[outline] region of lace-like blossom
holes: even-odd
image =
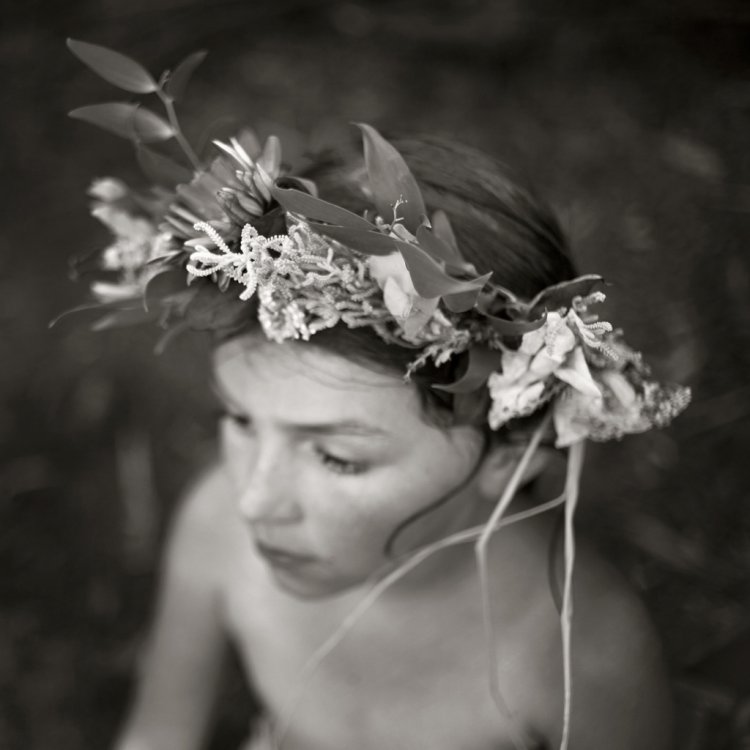
[[[351,255],[335,254],[331,243],[310,231],[305,224],[293,224],[286,235],[263,237],[249,224],[242,228],[239,251],[233,251],[210,225],[200,222],[195,228],[206,233],[219,251],[198,244],[186,268],[194,276],[225,276],[246,287],[239,297],[245,301],[257,294],[259,319],[267,338],[276,341],[295,339],[308,340],[314,333],[333,326],[342,321],[349,327],[371,325],[386,335],[391,318],[380,297],[378,286],[367,273],[366,261]]]
[[[625,374],[612,371],[601,371],[595,376],[604,397],[598,400],[591,399],[572,389],[568,389],[556,399],[553,411],[557,447],[566,447],[587,438],[599,442],[622,438],[626,434],[640,433],[655,427],[663,427],[686,408],[691,398],[690,389],[679,386],[664,386],[652,381],[644,381],[638,390],[632,386]]]

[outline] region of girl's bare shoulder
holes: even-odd
[[[662,749],[670,747],[671,723],[671,693],[660,641],[640,597],[622,575],[585,541],[578,539],[573,578],[573,613],[571,646],[573,703],[572,708],[571,747],[645,748]],[[539,680],[531,708],[536,726],[543,726],[548,739],[559,742],[564,689],[559,606],[563,580],[564,554],[562,546],[551,542],[536,552],[537,559],[543,556],[547,571],[533,595],[533,614],[526,633],[538,644],[530,652]]]
[[[221,464],[215,463],[201,472],[192,482],[184,494],[172,519],[168,545],[168,565],[177,565],[185,571],[198,576],[198,580],[217,582],[221,577],[231,548],[230,543],[236,531],[237,520],[232,498],[232,486]]]

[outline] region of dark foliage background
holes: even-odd
[[[3,106],[0,127],[3,192],[0,242],[0,747],[29,750],[99,748],[109,743],[126,704],[153,596],[154,573],[167,520],[183,486],[213,454],[213,428],[205,385],[205,342],[186,336],[164,358],[153,358],[154,331],[91,333],[71,319],[48,331],[47,321],[84,298],[85,288],[66,281],[68,256],[103,246],[107,232],[87,215],[85,192],[91,177],[113,174],[140,180],[129,145],[64,115],[75,107],[119,96],[66,52],[67,35],[121,49],[158,72],[200,46],[211,49],[182,111],[194,141],[217,121],[226,132],[243,120],[282,137],[288,152],[352,137],[349,121],[368,121],[387,132],[442,132],[498,154],[554,202],[568,227],[582,271],[599,271],[613,282],[607,314],[623,325],[662,377],[692,384],[696,403],[671,429],[592,449],[580,522],[618,561],[645,596],[662,633],[680,702],[680,748],[741,748],[750,744],[750,512],[748,508],[750,373],[750,10],[739,0],[636,0],[621,4],[580,0],[409,0],[398,2],[315,0],[70,0],[63,4],[12,1],[4,7],[0,43]],[[232,748],[242,735],[252,705],[234,669],[228,678],[213,747]]]

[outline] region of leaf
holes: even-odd
[[[169,74],[164,88],[167,95],[173,100],[179,100],[183,95],[188,83],[194,72],[203,61],[207,54],[207,50],[200,50],[192,53],[182,60],[176,68]]]
[[[420,296],[428,298],[437,297],[476,290],[480,290],[489,279],[492,273],[470,280],[458,280],[448,275],[442,267],[422,249],[409,243],[394,239],[394,242],[402,254],[416,291]]]
[[[309,227],[316,233],[321,234],[341,243],[347,247],[367,255],[387,255],[396,251],[396,246],[393,238],[375,231],[364,231],[313,222],[308,222]]]
[[[532,320],[524,320],[512,321],[490,315],[486,315],[486,319],[495,330],[502,336],[521,336],[529,332],[536,330],[542,326],[547,317],[543,314],[539,318]]]
[[[116,86],[130,92],[142,94],[155,92],[158,88],[156,81],[139,63],[124,55],[104,47],[68,38],[67,43],[68,48],[85,64],[101,77]]]
[[[102,104],[85,106],[74,110],[69,113],[70,117],[91,123],[122,137],[135,141],[153,142],[166,140],[174,136],[175,132],[171,125],[155,114],[132,103],[111,102]]]
[[[452,383],[444,385],[433,385],[433,388],[452,393],[470,393],[477,390],[485,385],[491,373],[501,369],[502,361],[502,352],[484,347],[475,346],[469,349],[466,370],[460,378]]]
[[[444,211],[438,210],[433,214],[432,221],[432,227],[434,234],[438,237],[451,248],[458,259],[463,260],[460,253],[457,241],[448,217]]]
[[[465,312],[471,309],[475,306],[480,290],[479,289],[444,296],[444,301],[449,310],[458,313]]]
[[[589,274],[548,287],[540,292],[529,304],[529,309],[532,313],[539,312],[539,308],[553,310],[562,307],[569,308],[574,297],[590,295],[596,286],[604,281],[600,275]]]
[[[454,252],[451,247],[438,237],[427,225],[423,224],[417,229],[416,236],[417,241],[421,247],[425,249],[432,257],[447,263],[455,263],[461,260]]]
[[[243,128],[236,137],[236,139],[252,160],[257,160],[260,155],[262,150],[258,139],[254,131],[249,128]]]
[[[182,268],[172,268],[163,271],[157,274],[150,279],[146,285],[143,295],[143,308],[147,311],[159,307],[163,299],[170,296],[185,290],[186,285],[185,272]]]
[[[415,233],[422,223],[426,211],[421,192],[414,177],[399,152],[373,128],[367,124],[357,123],[363,135],[365,161],[375,204],[380,216],[386,221],[390,223],[394,204],[400,200],[406,201],[398,210],[405,226],[410,232]]]
[[[281,146],[278,136],[272,135],[267,138],[260,156],[257,160],[258,165],[269,175],[277,175],[281,162]]]
[[[153,182],[170,187],[190,182],[193,175],[192,171],[169,158],[150,149],[138,142],[136,149],[136,154],[138,162],[145,175],[150,178]]]
[[[248,307],[246,302],[220,291],[216,285],[205,281],[198,284],[189,291],[194,292],[185,303],[184,313],[186,323],[194,330],[204,330],[231,329],[248,316]]]
[[[316,197],[295,189],[281,187],[276,184],[271,187],[271,194],[287,212],[297,213],[308,219],[367,232],[376,231],[376,227],[368,221],[353,213]]]

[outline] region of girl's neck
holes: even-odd
[[[476,581],[476,566],[475,543],[479,533],[471,533],[481,528],[489,519],[494,507],[490,502],[464,502],[464,511],[454,518],[455,523],[448,526],[444,532],[435,536],[435,541],[415,546],[409,551],[395,558],[392,564],[377,574],[375,586],[383,587],[382,598],[396,601],[405,597],[426,596],[445,596],[447,590],[454,586],[463,586],[468,581]],[[512,514],[529,509],[533,504],[533,499],[521,489],[513,501]],[[362,587],[366,591],[372,587],[372,582]],[[505,536],[513,527],[506,527]]]

